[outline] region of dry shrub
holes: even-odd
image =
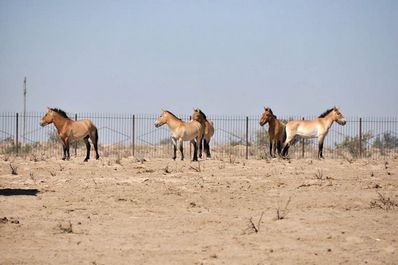
[[[386,196],[377,191],[378,197],[377,199],[371,201],[370,203],[370,207],[373,208],[380,208],[387,211],[395,209],[397,206],[398,208],[398,203],[389,197]]]

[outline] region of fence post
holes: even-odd
[[[360,118],[359,121],[359,156],[361,159],[362,155],[362,118]]]
[[[132,114],[132,140],[131,138],[132,144],[132,155],[135,156],[135,114]]]
[[[77,141],[75,141],[75,147],[74,145],[75,151],[75,157],[77,157]],[[77,121],[77,114],[75,114],[75,121]]]
[[[16,113],[16,140],[15,138],[16,146],[16,155],[20,154],[19,153],[19,128],[18,129],[19,121],[19,115],[20,114]]]
[[[192,156],[192,146],[190,142],[189,143],[189,154],[191,158]],[[189,116],[189,120],[193,119],[192,118],[192,116]],[[198,149],[197,152],[197,156],[199,152],[199,151]]]
[[[248,159],[248,155],[249,141],[248,130],[249,132],[249,119],[246,115],[246,157],[245,155],[246,159]]]
[[[305,154],[305,139],[306,138],[302,137],[302,158],[304,158]],[[304,117],[302,117],[302,120],[304,120]]]

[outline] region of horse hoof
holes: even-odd
[[[100,159],[99,158],[99,156],[96,156],[96,160]]]
[[[87,157],[84,161],[84,162],[88,162],[88,161]]]
[[[67,158],[63,157],[62,160],[65,160]]]

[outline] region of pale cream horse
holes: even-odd
[[[58,134],[62,141],[63,145],[63,156],[62,160],[68,159],[69,161],[70,155],[69,148],[71,140],[72,141],[84,139],[86,146],[87,152],[86,157],[84,161],[87,162],[90,157],[90,144],[88,140],[90,138],[94,146],[96,154],[96,159],[99,159],[98,148],[98,131],[96,127],[91,120],[86,119],[84,120],[75,121],[69,118],[63,110],[48,107],[48,111],[42,118],[40,124],[43,127],[49,124],[53,123],[57,129]]]
[[[181,153],[181,160],[185,159],[184,158],[183,149],[183,141],[189,141],[193,144],[194,148],[193,161],[197,161],[198,157],[197,153],[199,148],[200,143],[202,140],[203,134],[202,125],[197,121],[193,120],[189,122],[185,122],[175,116],[175,115],[168,111],[162,110],[162,112],[155,122],[155,127],[159,127],[165,124],[167,124],[171,132],[171,137],[173,144],[174,150],[173,159],[176,160],[177,145]]]
[[[199,109],[194,109],[193,113],[192,114],[192,120],[195,120],[201,123],[203,130],[203,141],[204,149],[206,153],[206,157],[209,158],[211,157],[210,148],[209,144],[211,139],[214,134],[214,125],[212,121],[208,120],[206,115]],[[201,140],[199,151],[199,157],[202,158],[202,142]]]
[[[296,135],[305,138],[318,138],[319,147],[318,154],[318,158],[323,158],[323,146],[324,140],[330,128],[334,121],[341,125],[345,125],[346,121],[343,115],[338,108],[334,107],[321,114],[317,119],[311,120],[294,120],[287,123],[285,128],[286,132],[286,138],[283,150],[281,155],[285,156],[292,142]]]

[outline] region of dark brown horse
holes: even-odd
[[[276,150],[278,151],[277,154],[280,155],[282,150],[284,139],[285,141],[285,125],[280,121],[277,118],[269,107],[264,107],[264,111],[261,116],[260,121],[260,125],[263,126],[267,123],[269,124],[269,130],[268,128],[269,137],[269,141],[270,143],[269,148],[270,156],[272,157],[276,157]]]
[[[214,126],[212,121],[208,120],[206,115],[199,109],[194,109],[193,113],[192,114],[192,120],[195,120],[201,123],[203,132],[203,143],[204,149],[206,153],[206,157],[209,158],[211,157],[210,148],[209,144],[211,138],[214,134]],[[201,141],[199,148],[199,157],[202,158],[202,143]]]
[[[40,124],[41,126],[45,126],[49,124],[54,123],[63,144],[63,156],[62,160],[68,159],[69,161],[70,156],[69,147],[71,141],[77,140],[84,139],[86,145],[87,151],[86,157],[84,161],[87,162],[90,157],[90,144],[88,140],[90,138],[94,146],[96,154],[96,159],[100,158],[99,157],[98,150],[98,132],[96,127],[90,119],[75,121],[70,119],[63,110],[58,109],[54,108],[48,108],[47,112],[42,118]]]

